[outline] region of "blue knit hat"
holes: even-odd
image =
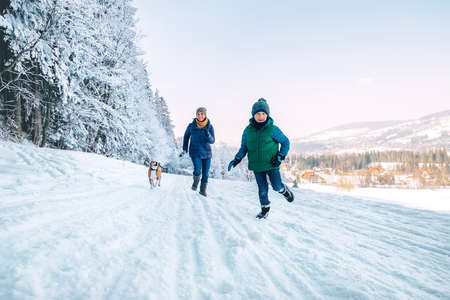
[[[268,115],[270,115],[270,110],[266,100],[264,98],[260,98],[258,101],[253,104],[252,109],[252,116],[259,112],[264,112]]]

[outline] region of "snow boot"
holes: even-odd
[[[255,217],[259,219],[266,218],[267,218],[270,208],[270,206],[266,206],[268,207],[261,207],[261,212]]]
[[[294,194],[290,191],[286,185],[285,186],[285,190],[282,192],[281,193],[285,198],[288,202],[290,202],[294,201]]]
[[[192,190],[196,191],[200,180],[200,175],[198,176],[194,175],[193,178]]]
[[[207,197],[206,190],[207,186],[207,182],[202,182],[200,186],[200,191],[199,193],[204,196]]]

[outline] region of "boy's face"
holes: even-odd
[[[267,114],[264,112],[259,112],[254,115],[254,119],[259,123],[264,122],[267,120]]]
[[[205,120],[206,116],[203,112],[199,112],[196,114],[197,120],[201,122]]]

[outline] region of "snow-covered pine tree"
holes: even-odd
[[[153,99],[154,106],[159,120],[162,126],[166,131],[170,139],[175,139],[173,130],[174,126],[173,127],[172,121],[170,117],[170,113],[166,102],[164,98],[159,95],[159,92],[157,88],[156,90]]]
[[[145,66],[138,58],[140,54],[136,46],[136,35],[134,29],[135,10],[129,0],[87,0],[79,2],[67,0],[46,0],[38,1],[12,0],[7,7],[2,7],[0,19],[0,50],[3,55],[0,68],[1,75],[0,118],[10,135],[31,140],[36,144],[94,152],[139,162],[150,156],[168,160],[174,150],[173,132],[167,107],[163,98],[158,96],[156,101],[150,86]]]

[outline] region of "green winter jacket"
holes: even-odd
[[[274,169],[278,169],[280,167],[273,167],[271,163],[271,158],[275,156],[279,149],[279,144],[272,139],[273,132],[276,127],[273,123],[273,119],[269,119],[266,125],[262,128],[258,130],[250,124],[246,127],[245,131],[246,131],[248,158],[248,169],[258,172],[266,171]]]
[[[248,152],[248,168],[256,172],[262,172],[280,168],[272,166],[271,160],[279,151],[280,155],[285,156],[287,155],[290,147],[289,139],[285,136],[279,128],[273,124],[273,119],[269,117],[266,125],[258,130],[252,125],[252,119],[250,119],[250,124],[245,129],[242,136],[241,146],[235,157],[239,161],[243,159]],[[279,149],[279,144],[282,147]]]

